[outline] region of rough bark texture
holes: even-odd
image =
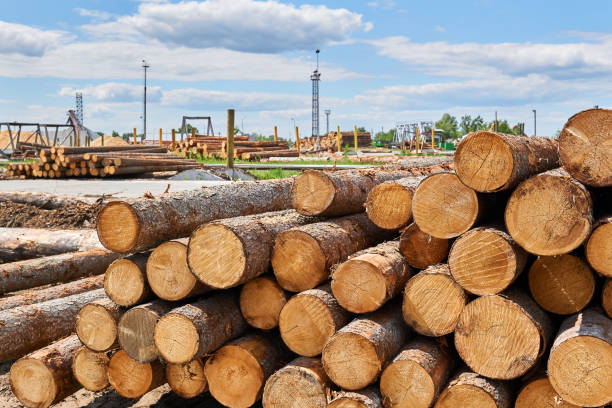
[[[0,362],[16,358],[68,335],[74,330],[74,322],[79,309],[87,303],[105,297],[103,289],[96,290],[36,304],[18,307],[0,312]]]
[[[45,193],[34,192],[12,191],[3,191],[0,195],[0,202],[10,202],[24,204],[28,204],[43,209],[51,210],[85,203],[86,204],[93,204],[96,200],[95,198],[81,197],[75,200],[74,196]]]
[[[402,232],[400,238],[400,244],[399,249],[406,259],[408,264],[415,268],[424,269],[430,266],[438,264],[444,261],[448,255],[450,244],[448,239],[444,239],[436,238],[422,231],[418,228],[417,224],[413,222],[406,228]]]
[[[75,378],[84,388],[90,391],[98,391],[104,389],[109,385],[108,376],[108,370],[111,352],[99,352],[93,351],[86,347],[81,347],[74,355],[72,366],[72,371]]]
[[[463,183],[479,192],[491,192],[505,190],[512,188],[525,179],[535,174],[555,168],[560,166],[557,141],[550,138],[519,136],[488,131],[479,131],[471,133],[461,141],[457,148],[454,158],[455,169],[457,174]]]
[[[272,266],[278,282],[284,289],[295,292],[311,289],[327,280],[332,266],[347,259],[348,256],[360,250],[367,248],[392,237],[394,232],[383,230],[372,223],[365,213],[357,214],[301,226],[284,231],[277,236],[272,255]]]
[[[602,217],[593,225],[593,230],[587,242],[585,252],[590,265],[599,273],[607,277],[612,277],[612,215]]]
[[[548,377],[544,376],[537,376],[536,378],[529,381],[523,386],[517,396],[515,404],[515,408],[547,408],[551,407],[556,408],[579,408],[577,406],[567,402],[556,392],[550,383]]]
[[[109,365],[109,381],[114,390],[120,395],[126,398],[138,398],[150,391],[162,385],[166,382],[165,377],[165,371],[163,366],[158,359],[147,363],[141,363],[130,358],[124,350],[118,350],[111,358]]]
[[[178,364],[168,363],[166,366],[166,378],[168,383],[174,392],[183,398],[193,398],[203,393],[207,390],[207,383],[205,375],[205,363],[199,358],[184,364]]]
[[[338,391],[333,393],[333,398],[328,407],[331,408],[383,408],[382,400],[379,391],[375,386],[373,386],[357,391]]]
[[[61,282],[65,282],[84,277],[103,274],[109,264],[121,255],[104,250],[91,250],[91,251],[62,254],[31,260],[22,261],[0,265],[0,294]]]
[[[351,312],[359,314],[371,312],[378,309],[389,300],[401,292],[412,273],[412,269],[408,266],[404,257],[399,251],[399,241],[389,241],[356,253],[346,261],[336,267],[332,275],[331,286],[334,296],[342,307]]]
[[[127,201],[119,201],[108,203],[99,213],[97,225],[98,236],[104,246],[114,251],[123,253],[138,252],[153,247],[169,240],[187,236],[201,225],[212,220],[286,209],[291,207],[290,191],[293,185],[293,178],[260,182],[241,182],[204,188],[200,190],[168,194],[154,199],[138,199]]]
[[[117,345],[117,324],[124,310],[107,297],[103,297],[85,305],[80,309],[76,317],[75,328],[77,335],[83,344],[94,351],[103,352]]]
[[[509,382],[499,381],[483,377],[473,372],[467,371],[462,371],[451,380],[441,394],[434,408],[511,408],[513,400],[511,386]]]
[[[526,250],[537,255],[557,255],[570,252],[582,244],[591,232],[593,221],[593,212],[591,196],[587,189],[577,181],[571,178],[568,173],[559,168],[535,176],[521,183],[513,192],[507,204],[505,212],[505,221],[507,230],[515,241]]]
[[[381,228],[394,230],[399,229],[409,224],[412,218],[412,197],[418,185],[423,178],[415,176],[392,181],[388,181],[378,185],[371,190],[367,197],[365,204],[367,214],[374,224]]]
[[[612,279],[608,278],[605,282],[603,286],[602,293],[602,306],[604,310],[608,317],[612,318]]]
[[[142,253],[133,255],[113,261],[108,267],[105,274],[104,287],[108,297],[120,306],[129,307],[151,299],[154,295],[147,281],[146,272],[146,263],[148,259],[149,253]]]
[[[246,283],[242,288],[240,294],[240,306],[241,312],[248,324],[256,328],[264,330],[270,330],[278,326],[280,312],[287,302],[288,294],[280,286],[272,276],[263,276]]]

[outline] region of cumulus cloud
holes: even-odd
[[[99,101],[120,102],[130,102],[143,100],[143,87],[125,83],[110,82],[97,85],[92,85],[79,89],[71,87],[64,87],[59,90],[58,96],[73,96],[77,91],[81,91],[86,98],[92,98]],[[157,86],[147,86],[147,100],[153,102],[157,102],[161,100],[161,87]]]
[[[203,106],[213,109],[223,109],[229,107],[234,107],[241,110],[260,110],[279,109],[285,107],[308,107],[310,103],[310,99],[308,95],[276,93],[256,92],[233,92],[187,88],[188,89],[177,89],[165,91],[162,98],[162,105],[183,106]]]
[[[25,25],[11,23],[0,21],[0,54],[15,54],[29,56],[40,56],[49,50],[58,46],[63,39],[67,38],[67,34],[63,31],[43,30]]]

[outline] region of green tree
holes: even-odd
[[[96,134],[100,136],[103,136],[104,134],[104,132],[97,131]]]
[[[112,133],[112,137],[120,137],[119,133],[117,131],[113,130]]]
[[[513,133],[513,129],[512,128],[509,124],[507,120],[500,120],[502,121],[498,121],[497,130],[498,132],[502,133],[511,134]]]
[[[435,123],[435,128],[442,130],[445,139],[453,139],[459,137],[458,125],[456,117],[453,116],[448,113],[445,113],[440,120]]]
[[[461,118],[460,125],[461,133],[465,135],[469,133],[488,128],[488,125],[480,115],[472,119],[470,115],[465,115]]]
[[[365,127],[358,127],[357,130],[359,132],[366,132],[366,131]]]
[[[393,140],[395,133],[395,129],[390,129],[389,131],[385,132],[381,131],[376,133],[374,137],[374,141],[389,142],[393,141]]]

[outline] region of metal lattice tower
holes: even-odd
[[[331,113],[331,110],[329,109],[325,109],[324,112],[326,116],[326,135],[330,134],[329,133],[329,117]]]
[[[311,76],[312,86],[312,136],[317,138],[317,147],[319,144],[319,84],[320,78],[318,57],[320,50],[316,49],[317,61],[317,67]]]
[[[84,121],[83,120],[83,97],[82,92],[77,92],[76,95],[76,117],[78,120],[81,126],[83,126]]]

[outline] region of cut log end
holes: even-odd
[[[166,378],[168,383],[174,392],[183,398],[193,398],[205,392],[207,388],[207,381],[205,375],[205,364],[199,359],[195,359],[188,363],[182,364],[178,364],[168,363],[166,366]]]
[[[332,392],[333,400],[329,403],[328,408],[383,408],[383,402],[377,387],[373,386],[357,391],[338,391]]]
[[[127,398],[139,398],[150,390],[160,385],[164,381],[160,381],[163,376],[163,369],[159,361],[154,361],[150,363],[140,363],[130,358],[123,350],[120,350],[111,357],[109,364],[109,381],[111,385],[117,392],[120,395]]]
[[[247,322],[253,327],[264,330],[270,330],[278,326],[280,313],[287,301],[287,295],[274,279],[269,277],[259,277],[245,284],[242,288],[240,294],[240,306],[241,312]]]
[[[294,208],[300,213],[306,215],[318,215],[324,212],[330,205],[334,198],[335,192],[335,188],[331,180],[323,172],[307,170],[297,177],[294,182],[294,186],[292,198]]]
[[[322,361],[326,372],[334,383],[347,390],[358,390],[364,388],[374,381],[381,371],[382,366],[375,347],[369,340],[362,336],[355,333],[345,332],[338,332],[333,337],[326,345],[322,357]]]
[[[408,360],[392,362],[385,370],[381,376],[380,385],[381,393],[383,394],[385,401],[389,401],[389,406],[401,408],[425,408],[430,407],[435,397],[435,385],[430,374],[417,362]]]
[[[318,358],[314,358],[300,357],[290,363],[286,366],[274,373],[268,380],[265,385],[262,400],[263,406],[267,408],[279,408],[294,407],[323,408],[327,407],[327,395],[330,383],[324,371]]]
[[[159,318],[157,313],[145,307],[137,307],[129,310],[123,314],[118,324],[118,340],[121,347],[134,360],[144,363],[155,360],[158,356],[158,351],[155,345],[153,337],[155,326]]]
[[[161,318],[155,327],[154,333],[155,345],[162,357],[167,361],[173,363],[182,363],[190,361],[196,356],[199,348],[199,335],[197,329],[191,320],[179,313],[168,313]],[[181,342],[176,341],[177,337],[181,339]]]
[[[604,310],[608,317],[612,318],[612,279],[609,278],[605,281],[602,292],[602,306]]]
[[[390,230],[402,228],[408,224],[412,217],[412,200],[413,192],[407,189],[403,185],[392,183],[384,183],[375,187],[368,196],[366,204],[366,209],[368,216],[372,222],[381,228]]]
[[[387,299],[387,289],[386,280],[379,268],[367,261],[358,259],[352,259],[341,264],[333,273],[332,289],[335,297],[343,308],[354,313],[365,313],[373,311],[379,308]]]
[[[104,306],[95,303],[91,303],[82,307],[78,313],[76,319],[76,334],[84,345],[95,351],[104,351],[109,349],[115,344],[117,337],[117,322],[115,318]]]
[[[548,378],[538,378],[538,379],[531,381],[522,388],[517,397],[515,404],[515,408],[546,408],[550,407],[561,408],[579,408],[576,406],[563,400],[556,391],[552,387]]]
[[[148,259],[146,267],[147,280],[153,292],[159,297],[166,300],[173,301],[180,300],[190,295],[199,283],[195,276],[190,271],[187,264],[187,246],[180,242],[174,241],[170,241],[157,246],[151,253]]]
[[[469,408],[501,408],[490,394],[481,388],[470,385],[456,385],[443,391],[440,397],[436,403],[435,408],[454,408],[458,407]]]
[[[27,407],[49,407],[54,401],[58,390],[58,386],[51,370],[40,361],[36,359],[26,357],[19,360],[12,365],[10,371],[10,383],[13,394]]]
[[[98,391],[104,389],[109,385],[108,376],[109,357],[103,352],[96,352],[84,347],[76,351],[73,361],[72,370],[77,381],[86,389],[90,391]]]
[[[439,264],[445,260],[449,251],[449,240],[434,237],[420,230],[416,224],[412,222],[402,233],[400,239],[400,244],[399,249],[406,259],[409,265],[416,268],[423,269],[433,265]]]
[[[99,240],[106,248],[115,252],[126,253],[130,252],[135,245],[140,233],[140,224],[136,213],[131,206],[127,203],[119,201],[115,201],[107,204],[101,209],[97,219],[97,229]]]
[[[278,283],[282,287],[286,290],[294,292],[299,292],[313,288],[326,279],[328,275],[326,267],[326,259],[316,239],[302,231],[296,230],[289,230],[283,232],[277,236],[271,259],[273,270]]]
[[[140,270],[139,266],[129,259],[120,259],[113,262],[107,269],[104,279],[104,286],[107,296],[118,305],[127,307],[135,304],[142,299],[143,295],[147,289],[147,284],[143,276],[143,271]]]
[[[612,277],[612,218],[608,222],[604,223],[597,227],[592,233],[586,245],[586,256],[591,266],[599,273],[607,277]]]

